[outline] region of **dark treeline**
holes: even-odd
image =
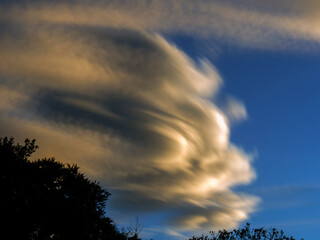
[[[204,235],[203,235],[199,237],[193,237],[188,240],[295,240],[295,238],[291,236],[286,236],[282,230],[280,231],[274,228],[270,229],[260,228],[250,228],[250,224],[248,222],[243,228],[235,229],[231,231],[221,230],[217,232],[210,232],[210,236]]]
[[[46,158],[33,161],[29,159],[38,147],[35,143],[35,141],[25,140],[24,145],[14,144],[14,138],[0,138],[1,182],[0,181],[1,197],[0,204],[2,221],[1,228],[1,239],[30,239],[34,240],[55,239],[89,239],[96,240],[100,239],[131,240],[135,240],[139,239],[136,233],[118,229],[112,220],[106,216],[105,208],[107,200],[110,194],[97,183],[86,178],[79,170],[78,166],[74,165],[60,163],[51,158]]]
[[[0,210],[2,221],[0,229],[1,239],[42,240],[50,239],[59,240],[69,239],[114,240],[140,240],[139,235],[141,228],[138,222],[125,229],[119,229],[111,218],[106,216],[106,202],[110,194],[95,181],[90,180],[80,171],[78,165],[63,164],[52,158],[45,158],[31,161],[30,157],[38,147],[33,140],[26,139],[23,145],[14,142],[13,138],[0,138],[0,159],[1,163],[0,172]],[[193,237],[189,240],[245,240],[294,240],[294,238],[285,236],[283,232],[275,229],[251,229],[248,224],[244,228],[228,232],[228,231],[211,232],[209,236]]]

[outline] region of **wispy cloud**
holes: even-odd
[[[112,190],[118,206],[121,210],[157,211],[164,208],[176,212],[169,222],[182,229],[210,229],[235,227],[238,223],[248,218],[258,201],[256,197],[233,193],[231,186],[250,183],[256,176],[251,166],[251,157],[229,142],[228,116],[210,100],[218,91],[221,80],[215,68],[206,60],[195,62],[161,36],[148,31],[148,26],[142,26],[142,17],[138,25],[126,9],[136,5],[127,3],[119,10],[117,2],[112,2],[104,8],[64,5],[28,5],[26,9],[14,6],[1,16],[0,57],[1,110],[0,115],[0,135],[11,135],[21,139],[37,137],[40,148],[38,156],[55,156],[58,160],[78,163],[83,171],[90,176],[98,179]],[[244,117],[245,111],[241,104],[233,102],[231,113],[237,117]],[[152,2],[148,5],[133,7],[134,14],[149,6],[155,14],[154,3],[164,7],[168,2]],[[183,28],[189,22],[179,21],[173,15],[171,20]],[[160,14],[153,24],[165,17]],[[150,28],[158,29],[162,26],[153,27],[151,19]],[[178,1],[173,6],[179,7]]]
[[[243,103],[240,101],[232,97],[229,97],[227,101],[225,112],[229,119],[233,121],[239,121],[247,119],[247,112],[245,107]]]
[[[202,37],[214,37],[233,44],[249,47],[274,49],[275,48],[298,49],[302,46],[296,43],[306,42],[311,49],[310,42],[318,46],[320,40],[319,19],[317,15],[320,5],[314,0],[301,1],[297,0],[289,1],[256,1],[248,0],[223,2],[219,1],[166,0],[124,1],[80,1],[76,4],[72,1],[64,3],[40,2],[36,4],[25,4],[21,7],[15,5],[11,7],[6,6],[1,9],[1,19],[12,19],[16,22],[38,23],[71,24],[135,29],[136,30],[146,30],[166,32],[178,32],[190,34],[196,34]]]

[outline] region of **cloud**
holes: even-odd
[[[116,1],[112,0],[106,1],[84,1],[74,1],[54,3],[50,1],[37,1],[31,5],[28,1],[20,6],[4,6],[0,9],[1,15],[0,19],[10,19],[16,22],[22,22],[32,24],[42,23],[67,24],[121,28],[156,31],[166,33],[182,33],[196,35],[203,38],[215,38],[225,42],[252,48],[273,49],[283,49],[310,50],[318,48],[320,39],[318,11],[320,6],[316,0],[301,1],[297,0],[274,1],[256,1],[248,0],[223,2],[202,0],[198,1],[186,0],[150,0],[140,1],[132,0]]]
[[[13,136],[21,140],[26,137],[37,138],[40,146],[38,157],[54,156],[60,161],[77,163],[88,176],[99,180],[113,192],[115,207],[122,211],[139,211],[156,212],[164,209],[176,213],[168,221],[180,229],[202,229],[229,228],[248,218],[259,200],[255,197],[233,192],[231,187],[241,184],[248,184],[256,177],[251,165],[251,157],[229,142],[229,129],[227,115],[211,101],[219,89],[221,80],[215,68],[206,59],[195,62],[159,34],[115,22],[97,25],[85,18],[80,18],[78,24],[69,24],[78,19],[71,14],[67,20],[69,11],[58,7],[41,9],[43,15],[37,15],[37,8],[32,8],[21,14],[22,19],[26,17],[28,21],[21,23],[19,8],[12,8],[2,21],[0,40],[0,79],[1,93],[0,131],[1,135]],[[90,8],[85,10],[75,7],[74,12],[91,12]],[[37,24],[30,23],[32,18],[37,18]],[[56,10],[56,16],[49,13]],[[92,14],[98,19],[94,10]]]
[[[229,97],[227,101],[227,104],[225,112],[229,119],[233,121],[239,121],[247,119],[247,112],[245,107],[243,103],[235,98]]]

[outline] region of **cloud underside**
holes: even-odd
[[[2,15],[0,42],[0,134],[11,136],[21,140],[27,137],[37,138],[40,148],[37,157],[54,156],[60,161],[77,163],[88,176],[99,180],[113,192],[113,198],[117,208],[125,212],[130,210],[153,212],[164,210],[174,212],[168,222],[182,229],[206,229],[231,228],[246,219],[258,201],[255,197],[236,193],[231,190],[231,186],[250,183],[256,176],[250,165],[250,156],[229,142],[229,125],[228,116],[211,101],[219,88],[221,80],[215,68],[205,59],[195,63],[182,52],[159,35],[116,21],[100,21],[107,24],[94,24],[105,15],[93,15],[94,22],[70,14],[70,22],[63,13],[36,15],[38,7],[30,8],[23,14],[13,7],[9,15]],[[229,114],[237,119],[247,117],[243,105],[235,101],[230,104]],[[75,13],[85,13],[83,9],[75,8]],[[59,7],[44,9],[54,12]],[[127,19],[127,15],[120,16]]]

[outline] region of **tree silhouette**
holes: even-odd
[[[231,231],[221,230],[217,232],[210,232],[210,236],[205,236],[203,235],[199,237],[193,237],[188,240],[295,240],[295,238],[286,236],[282,230],[280,231],[274,228],[270,229],[260,228],[250,228],[250,224],[248,222],[243,228],[235,229]]]
[[[139,219],[137,216],[135,224],[131,224],[127,227],[127,231],[126,232],[129,237],[130,235],[129,240],[139,240],[139,237],[138,237],[143,228],[141,224],[139,223]]]
[[[105,216],[105,204],[110,194],[105,190],[96,182],[90,180],[80,173],[78,166],[58,162],[53,158],[49,158],[33,161],[29,160],[30,156],[35,152],[38,147],[35,143],[35,140],[25,140],[24,145],[16,144],[13,138],[0,138],[0,159],[1,163],[0,174],[0,197],[0,215],[3,220],[0,228],[1,239],[30,239],[34,240],[41,239],[86,239],[99,240],[106,239],[125,240],[129,238],[127,233],[119,231],[111,219]]]

